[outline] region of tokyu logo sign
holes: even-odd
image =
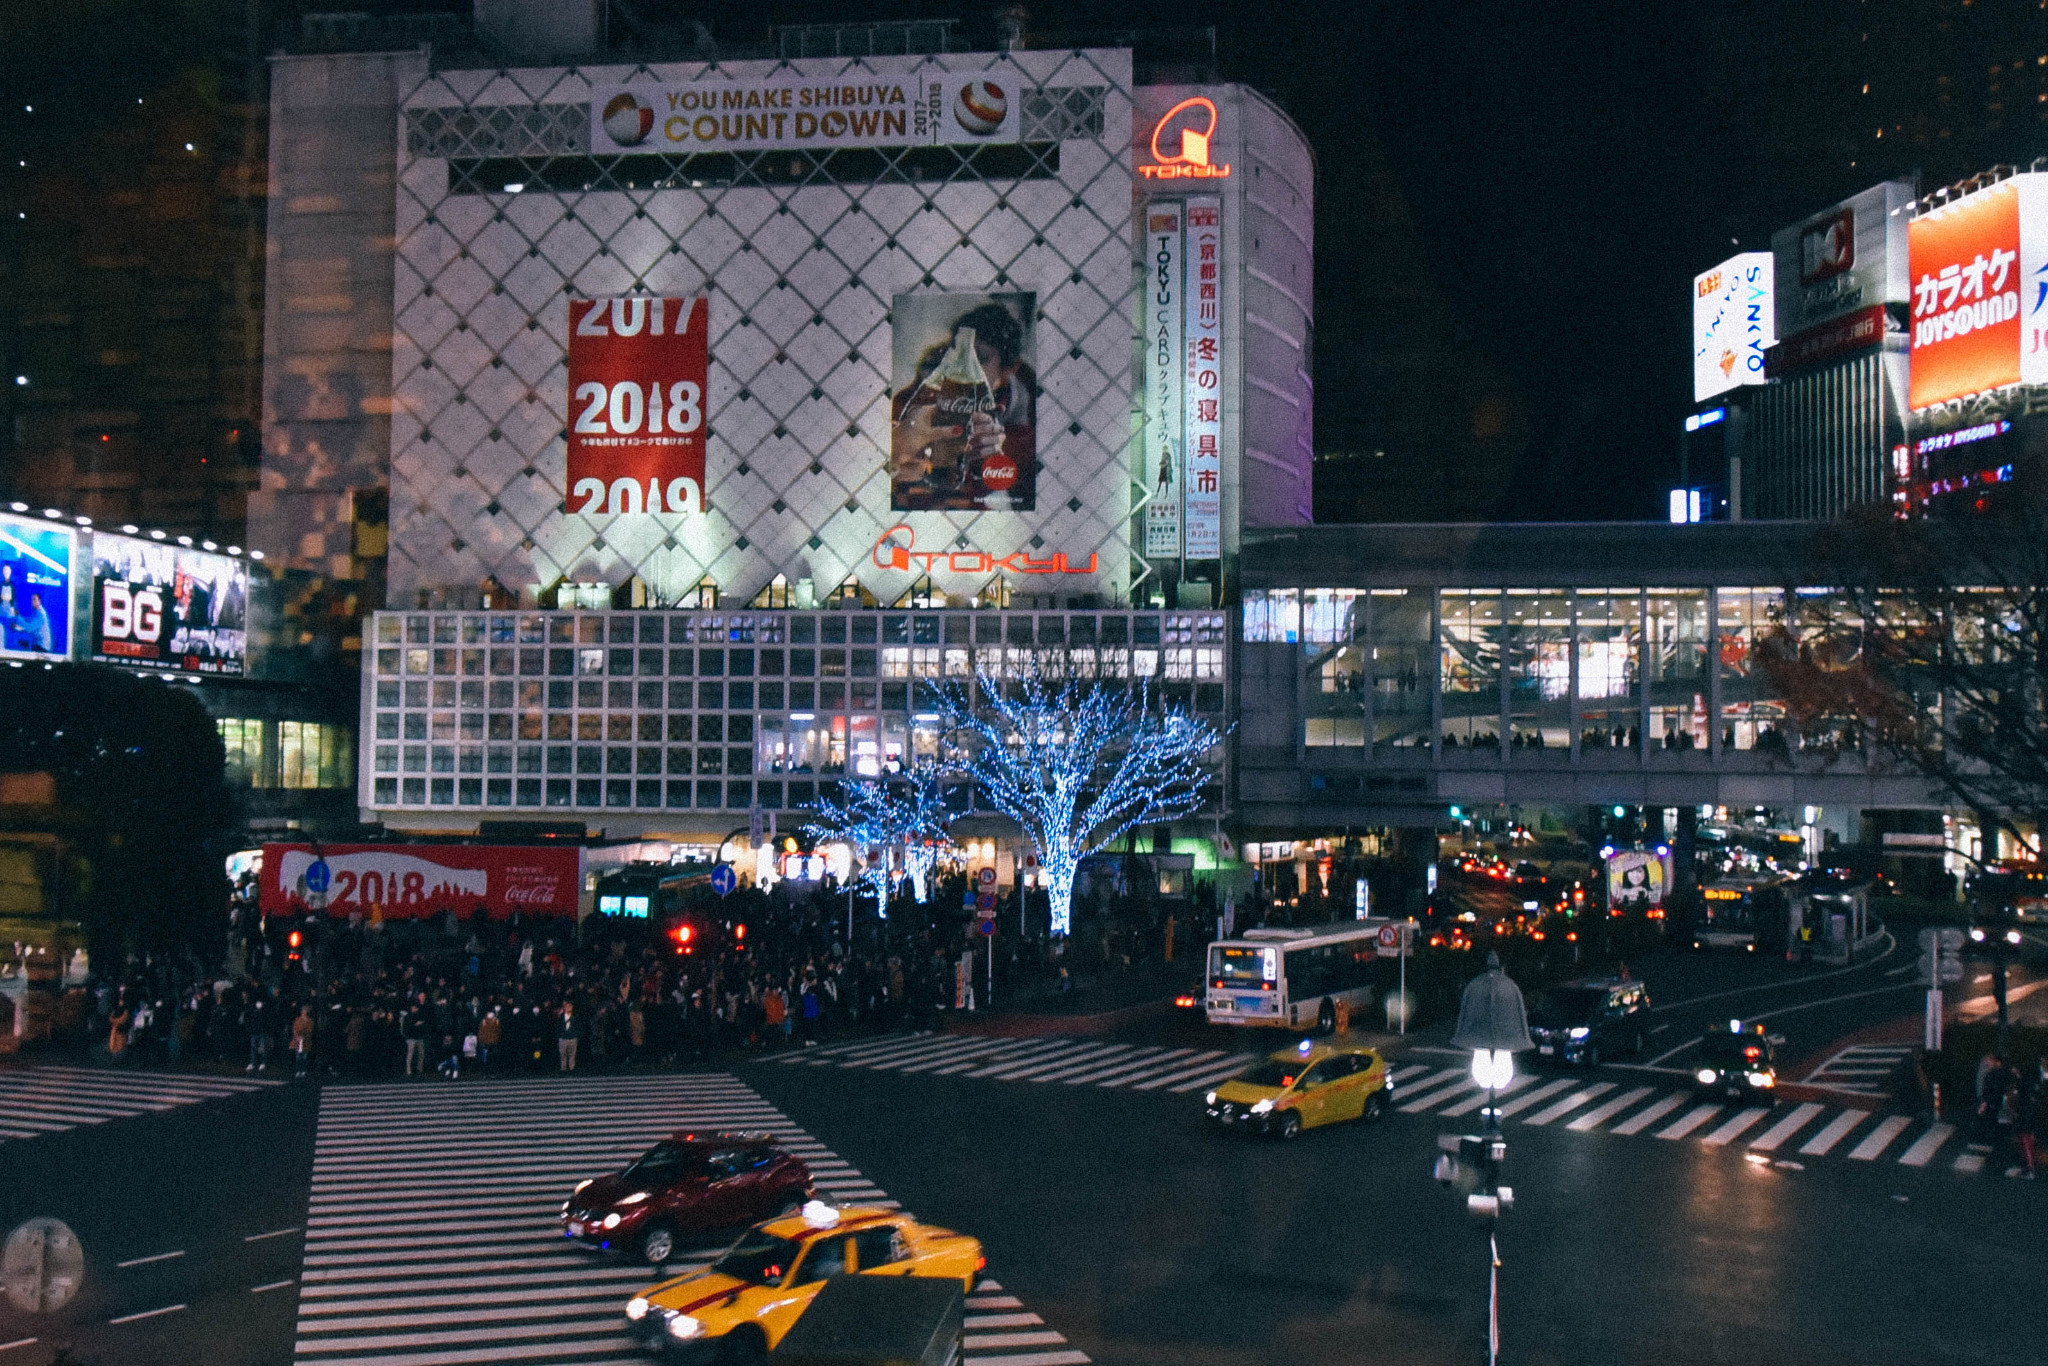
[[[933,551],[917,551],[915,533],[908,525],[898,524],[883,534],[871,551],[871,562],[880,569],[907,571],[916,568],[927,574],[946,572],[987,575],[1001,570],[1023,575],[1089,575],[1097,572],[1097,555],[1091,552],[1084,565],[1071,564],[1063,551],[1042,559],[1020,550],[1001,557],[975,548],[956,548]]]
[[[1211,152],[1219,118],[1217,106],[1208,97],[1196,96],[1181,101],[1168,110],[1154,126],[1149,145],[1153,165],[1139,164],[1136,169],[1141,178],[1158,181],[1201,179],[1225,179],[1231,175],[1231,164],[1213,162]],[[1165,150],[1169,145],[1177,148],[1171,152]]]

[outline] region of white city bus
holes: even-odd
[[[1210,945],[1207,979],[1206,1015],[1209,1023],[1316,1028],[1326,1033],[1334,1029],[1337,1001],[1345,1001],[1356,1016],[1373,1000],[1377,978],[1377,935],[1385,920],[1347,922],[1327,929],[1259,929]]]

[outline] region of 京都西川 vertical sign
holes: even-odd
[[[1145,556],[1152,559],[1177,559],[1181,553],[1183,310],[1181,305],[1183,260],[1182,211],[1178,204],[1163,203],[1146,206],[1146,285],[1147,313],[1145,347],[1146,431],[1146,471],[1153,489],[1145,507]]]
[[[1185,319],[1184,528],[1186,558],[1194,560],[1220,559],[1221,522],[1222,358],[1221,299],[1221,204],[1218,198],[1193,198],[1186,201],[1184,312]]]

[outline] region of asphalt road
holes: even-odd
[[[0,1237],[26,1219],[53,1216],[71,1227],[85,1251],[86,1273],[78,1296],[57,1315],[28,1316],[0,1296],[0,1366],[45,1366],[67,1348],[76,1362],[107,1366],[266,1366],[289,1359],[311,1160],[315,1093],[308,1087],[281,1087],[0,1144]]]
[[[1450,1193],[1428,1177],[1438,1122],[1420,1115],[1309,1133],[1291,1147],[1207,1133],[1196,1121],[1197,1097],[870,1072],[754,1066],[740,1075],[801,1124],[824,1136],[919,1214],[981,1235],[1004,1282],[1099,1363],[1469,1363],[1484,1358],[1486,1248]],[[1513,1128],[1510,1164],[1518,1204],[1501,1227],[1503,1360],[1524,1363],[1835,1363],[2040,1361],[2048,1308],[2035,1291],[2044,1265],[2037,1241],[2043,1186],[1877,1165],[1813,1163],[1797,1171],[1752,1162],[1741,1151],[1592,1133]]]

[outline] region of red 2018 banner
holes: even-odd
[[[570,427],[567,442],[568,511],[592,516],[701,512],[705,472],[705,394],[708,370],[708,298],[664,298],[636,295],[569,302],[568,382]]]
[[[375,906],[387,917],[410,918],[437,914],[452,908],[464,919],[480,906],[493,918],[507,918],[515,909],[525,914],[576,915],[580,888],[581,852],[579,848],[459,845],[334,845],[264,844],[258,903],[266,913],[302,912],[323,879],[328,914],[344,916],[359,911],[367,916]],[[313,871],[316,862],[325,866],[325,876]]]

